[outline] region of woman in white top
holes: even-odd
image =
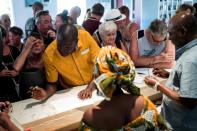
[[[126,49],[122,42],[120,42],[120,47],[117,47],[115,42],[117,33],[117,28],[116,24],[112,21],[107,21],[105,22],[100,25],[99,26],[98,31],[99,29],[99,34],[102,40],[101,44],[100,42],[101,47],[108,45],[109,45],[119,48],[127,53]]]
[[[152,21],[148,29],[143,30],[139,30],[134,33],[132,37],[132,43],[130,47],[130,56],[134,62],[135,66],[142,67],[161,68],[172,68],[174,62],[175,56],[175,47],[172,42],[168,39],[167,32],[167,27],[166,23],[160,20],[156,19],[157,20]]]

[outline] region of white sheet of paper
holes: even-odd
[[[133,82],[139,84],[145,83],[144,82],[144,76],[140,75],[136,73],[136,74],[135,78]]]
[[[90,105],[98,101],[100,101],[104,99],[103,97],[97,96],[96,91],[94,91],[92,95],[92,98],[90,99],[83,100],[79,99],[76,93],[69,97],[65,97],[62,99],[60,99],[56,101],[54,101],[51,103],[55,108],[58,112],[66,111],[77,108],[85,106]]]
[[[66,112],[66,111],[92,104],[96,103],[94,102],[102,101],[104,98],[97,95],[96,92],[97,91],[93,92],[92,97],[91,99],[84,100],[80,100],[77,95],[82,90],[86,88],[86,86],[78,86],[80,87],[71,88],[70,90],[57,92],[57,93],[49,98],[49,99],[42,103],[39,103],[39,101],[33,99],[29,99],[22,101],[17,102],[12,104],[13,106],[13,112],[11,113],[14,118],[15,119],[21,124],[25,124],[31,122],[44,118],[55,115],[59,113]]]
[[[152,68],[136,68],[136,72],[140,74],[149,75],[150,71],[148,71]]]

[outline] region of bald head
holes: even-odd
[[[177,47],[181,47],[183,46],[194,39],[197,38],[197,21],[196,17],[190,14],[185,12],[181,12],[172,17],[169,23],[168,30],[170,35],[170,39]]]
[[[59,52],[62,56],[66,56],[70,54],[76,50],[78,39],[78,31],[76,27],[74,25],[70,24],[63,24],[63,26],[62,24],[58,30],[57,35],[57,48]]]

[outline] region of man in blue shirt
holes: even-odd
[[[153,86],[156,89],[164,93],[161,112],[162,114],[169,124],[170,130],[181,131],[195,131],[197,128],[197,70],[197,19],[192,14],[187,14],[183,12],[173,16],[169,23],[168,32],[169,30],[169,38],[175,45],[177,49],[177,54],[178,58],[175,65],[172,70],[166,85],[159,83],[156,79],[148,77],[145,78],[145,82],[149,85]]]

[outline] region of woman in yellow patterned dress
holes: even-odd
[[[110,130],[125,131],[132,131],[139,130],[137,131],[154,130],[165,130],[166,128],[164,121],[161,116],[159,116],[155,107],[153,103],[145,97],[141,95],[139,88],[134,85],[133,82],[135,75],[135,68],[133,63],[128,55],[124,52],[117,48],[111,46],[107,46],[102,48],[97,57],[95,67],[94,74],[95,78],[94,83],[97,87],[98,95],[103,95],[106,99],[102,101],[99,105],[94,106],[86,110],[82,119],[79,130],[90,131],[98,131],[102,130],[106,131]]]

